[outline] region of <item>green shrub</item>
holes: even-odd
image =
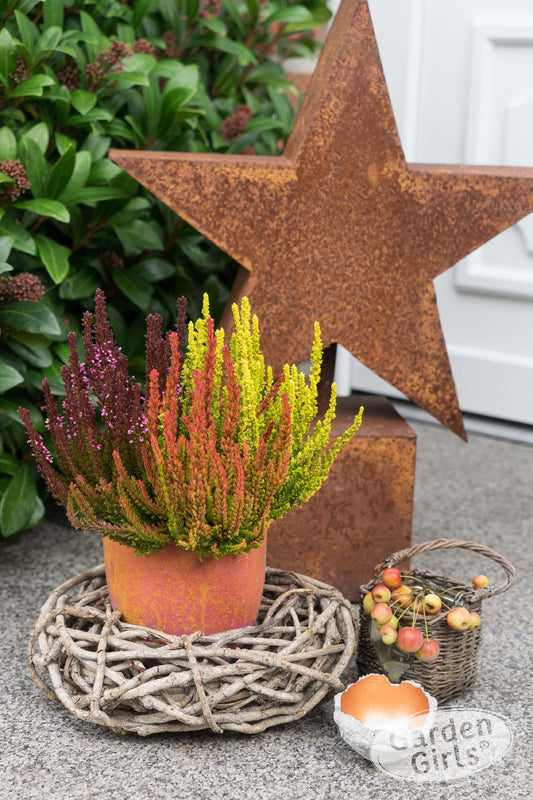
[[[75,331],[84,311],[91,308],[94,290],[102,286],[108,299],[108,312],[120,345],[137,375],[144,370],[144,320],[146,313],[160,313],[166,326],[175,316],[175,297],[187,295],[192,316],[199,315],[202,293],[209,293],[213,315],[217,318],[226,301],[236,265],[108,159],[109,148],[203,151],[237,153],[248,147],[265,156],[278,154],[291,128],[295,112],[287,95],[297,92],[285,78],[281,60],[312,55],[317,46],[311,32],[329,18],[325,0],[277,0],[270,2],[139,0],[135,2],[0,0],[0,498],[0,531],[5,538],[37,523],[43,516],[42,490],[30,461],[25,432],[15,412],[20,404],[31,409],[36,429],[43,431],[41,382],[44,375],[58,397],[64,392],[59,371],[68,358],[67,331]]]

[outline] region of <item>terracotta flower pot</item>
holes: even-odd
[[[266,539],[260,547],[244,554],[224,556],[220,559],[206,558],[201,562],[194,552],[184,550],[171,544],[148,556],[136,555],[133,549],[103,537],[104,556],[107,582],[111,603],[114,610],[119,610],[126,622],[159,630],[175,635],[189,634],[200,629],[206,634],[243,627],[255,623],[263,591],[266,559]]]

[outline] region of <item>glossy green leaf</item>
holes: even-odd
[[[34,527],[40,523],[45,517],[46,509],[44,504],[40,497],[36,493],[33,512],[28,523],[27,522],[27,527],[30,529]]]
[[[239,64],[245,66],[257,63],[257,58],[252,51],[240,42],[224,37],[216,37],[209,42],[210,46],[214,49],[236,56]]]
[[[60,42],[62,34],[61,26],[50,26],[44,30],[39,40],[38,45],[38,50],[54,50]]]
[[[259,15],[260,9],[259,3],[255,0],[246,0],[249,15],[252,25],[255,25]]]
[[[79,191],[83,188],[88,181],[92,165],[92,160],[90,152],[83,150],[76,153],[74,167],[70,179],[68,183],[61,192],[58,198],[65,206],[77,202],[74,198]]]
[[[17,141],[11,129],[7,126],[3,126],[0,130],[0,160],[10,159],[15,160],[17,156]]]
[[[0,322],[10,327],[31,333],[55,336],[61,335],[62,331],[55,316],[51,310],[41,303],[37,303],[30,301],[17,301],[0,308]]]
[[[55,219],[61,222],[68,223],[70,220],[70,215],[67,208],[63,204],[56,200],[41,197],[32,200],[18,201],[14,204],[14,207],[29,211],[43,217],[47,217]]]
[[[86,126],[90,123],[96,122],[109,121],[113,120],[113,115],[105,109],[101,108],[93,108],[93,109],[83,114],[70,116],[67,121],[66,124],[70,126]]]
[[[146,75],[156,66],[157,62],[154,56],[143,53],[137,53],[125,59],[123,63],[123,72],[120,74],[127,74],[131,72],[141,72]]]
[[[62,33],[61,28],[53,25],[44,30],[36,47],[40,50],[54,50],[60,42]]]
[[[192,25],[196,19],[198,13],[199,7],[199,0],[186,0],[186,9],[188,24]]]
[[[71,146],[76,148],[76,143],[74,139],[63,134],[56,132],[54,135],[56,147],[61,156],[67,149],[67,148]]]
[[[42,196],[44,185],[48,170],[48,164],[39,145],[35,142],[33,138],[26,136],[22,136],[19,145],[19,155],[26,170],[31,186],[31,191],[35,199]]]
[[[143,72],[136,71],[125,72],[118,73],[113,76],[113,80],[117,83],[121,91],[134,86],[149,86],[149,76]]]
[[[17,423],[17,427],[23,427],[23,424],[18,415],[18,408],[22,406],[26,408],[30,411],[30,417],[38,432],[42,433],[44,430],[44,419],[42,414],[34,404],[28,401],[27,396],[23,395],[19,395],[15,393],[5,396],[0,396],[0,411],[4,414],[7,419]],[[41,383],[37,388],[41,389]]]
[[[129,271],[142,280],[155,283],[171,276],[175,271],[174,265],[162,259],[153,258],[144,260]]]
[[[7,236],[11,239],[13,249],[32,255],[37,254],[37,249],[35,241],[32,235],[27,232],[23,227],[7,219],[2,219],[0,222],[0,236]]]
[[[0,473],[10,475],[12,476],[15,475],[19,468],[19,462],[15,457],[8,453],[0,453]]]
[[[89,111],[96,105],[97,97],[95,93],[79,89],[74,89],[70,94],[72,104],[76,111],[83,115]]]
[[[183,237],[178,240],[178,246],[187,257],[197,266],[205,268],[209,267],[212,261],[212,255],[204,249],[196,242],[188,238]]]
[[[20,373],[11,366],[7,364],[0,364],[0,393],[4,393],[15,386],[23,382],[24,378]]]
[[[70,145],[54,165],[50,171],[45,186],[45,193],[47,198],[58,198],[69,182],[73,174],[76,160],[75,148]]]
[[[10,329],[10,339],[16,339],[16,341],[23,343],[29,347],[42,348],[48,348],[51,343],[50,337],[40,334],[35,334],[24,331]]]
[[[246,131],[256,131],[279,130],[283,128],[282,122],[278,119],[271,119],[258,117],[250,119],[246,127]]]
[[[66,86],[54,86],[48,91],[46,100],[47,102],[53,104],[57,124],[63,127],[66,125],[67,118],[71,110],[70,93]]]
[[[9,258],[12,247],[12,241],[11,237],[7,236],[0,236],[0,262],[6,262]]]
[[[62,28],[64,19],[63,0],[47,0],[43,4],[43,18],[44,24],[48,27],[52,27],[56,26]]]
[[[197,87],[200,81],[200,73],[197,65],[185,65],[178,61],[173,61],[167,60],[159,63],[154,69],[152,74],[160,78],[165,78],[172,82],[170,88],[187,87]]]
[[[130,276],[126,271],[114,270],[112,276],[115,283],[121,291],[127,297],[144,312],[147,312],[149,306],[151,294],[151,288],[150,284],[141,281]]]
[[[93,270],[82,268],[72,273],[62,281],[59,290],[59,295],[62,299],[75,300],[92,296],[97,288],[100,286],[101,280]]]
[[[133,14],[132,23],[134,27],[138,27],[145,16],[148,12],[152,4],[152,0],[136,0],[134,7]]]
[[[10,98],[33,96],[42,96],[44,87],[53,85],[54,83],[53,79],[46,75],[35,75],[21,81],[17,84],[14,87],[9,93]]]
[[[158,131],[159,135],[164,136],[174,122],[176,113],[192,99],[196,93],[195,88],[176,88],[163,95],[161,103],[160,119],[158,125]]]
[[[49,237],[45,237],[37,234],[35,238],[37,245],[39,255],[49,275],[56,284],[60,283],[68,273],[70,265],[69,262],[70,250]]]
[[[49,130],[47,125],[43,122],[33,125],[24,135],[24,139],[30,139],[36,143],[43,155],[46,153],[49,142]]]
[[[223,6],[224,10],[228,13],[237,27],[238,31],[242,36],[246,31],[246,23],[240,10],[234,0],[223,0]]]
[[[163,250],[164,245],[156,226],[143,221],[131,220],[128,225],[113,226],[116,234],[122,244],[126,253],[130,253],[137,248],[144,250],[154,250],[158,251]]]
[[[281,23],[283,24],[294,23],[305,25],[310,29],[314,27],[315,21],[312,13],[304,6],[295,5],[287,8],[279,8],[266,18],[264,22],[265,25],[270,25],[275,22]]]
[[[28,16],[18,9],[16,9],[14,13],[21,39],[25,46],[31,51],[39,35],[37,26],[30,20]]]
[[[65,392],[63,381],[60,373],[61,365],[54,361],[51,366],[38,371],[28,370],[28,378],[35,387],[39,389],[41,388],[43,378],[48,378],[52,394],[58,396],[64,396]]]
[[[106,49],[106,41],[97,24],[90,15],[83,11],[79,11],[79,15],[83,33],[89,35],[85,38],[88,57],[88,59],[92,63],[95,59],[97,51],[102,51]]]
[[[206,28],[218,35],[225,36],[227,35],[227,27],[222,20],[218,17],[213,16],[202,19],[201,23],[202,27]]]
[[[111,137],[98,135],[98,136],[91,134],[85,138],[85,140],[81,148],[81,152],[89,151],[91,155],[93,162],[107,157],[108,151],[111,145]]]
[[[44,368],[50,366],[53,361],[53,357],[48,347],[30,347],[10,337],[7,340],[7,344],[13,352],[30,365],[39,368]]]
[[[130,195],[120,189],[110,186],[97,186],[93,187],[84,187],[77,191],[71,194],[67,194],[61,197],[69,204],[93,204],[109,200],[120,199],[127,199]]]
[[[23,464],[12,478],[3,495],[0,505],[0,526],[3,537],[9,537],[28,526],[34,514],[36,505],[39,500],[33,472],[27,464]]]

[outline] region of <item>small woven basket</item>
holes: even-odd
[[[401,670],[401,679],[417,681],[440,702],[456,697],[474,683],[477,667],[477,655],[481,638],[481,626],[465,632],[455,631],[448,626],[446,619],[447,608],[437,614],[426,617],[429,635],[438,642],[440,649],[438,658],[432,663],[424,663],[413,657],[412,663],[396,664]],[[438,539],[396,552],[375,568],[376,578],[359,588],[361,599],[381,581],[381,573],[385,568],[395,566],[404,560],[430,551],[454,548],[469,550],[491,559],[501,566],[505,573],[505,580],[497,585],[483,589],[467,588],[454,596],[453,605],[464,605],[470,612],[475,611],[481,615],[481,607],[483,599],[503,593],[516,581],[516,570],[506,559],[494,551],[474,542],[454,539]],[[372,635],[371,617],[361,608],[360,621],[360,633],[357,662],[360,676],[370,673],[386,673],[384,655],[380,656],[379,650],[384,651],[386,646],[380,645],[379,635]],[[448,588],[457,587],[460,581],[422,570],[406,569],[401,573],[422,580],[438,591],[444,591]],[[413,619],[412,612],[406,612],[402,618],[403,624],[410,625]],[[418,627],[425,632],[423,619],[419,618]]]

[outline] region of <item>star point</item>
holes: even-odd
[[[478,246],[533,211],[533,169],[407,164],[404,158],[381,65],[366,0],[343,0],[331,29],[282,157],[113,151],[112,158],[176,212],[244,266],[234,286],[230,303],[247,294],[261,324],[262,344],[267,362],[278,372],[285,362],[302,361],[310,354],[314,319],[320,321],[324,345],[339,342],[362,362],[463,438],[464,429],[436,304],[433,280]],[[232,327],[229,306],[223,318],[223,326]]]

